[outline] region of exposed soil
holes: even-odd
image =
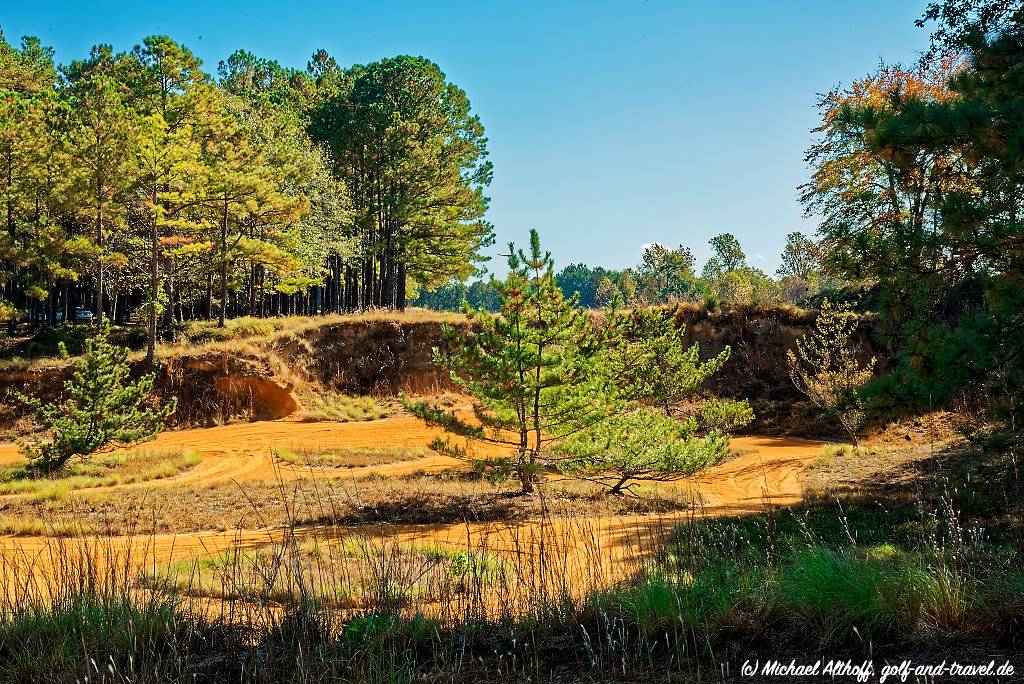
[[[767,307],[743,306],[713,311],[693,305],[679,308],[676,324],[684,326],[686,344],[700,343],[701,357],[707,358],[719,354],[726,346],[731,349],[730,359],[705,385],[706,392],[716,396],[750,400],[756,419],[744,429],[751,434],[789,435],[809,437],[838,438],[843,435],[836,422],[812,404],[795,389],[789,375],[787,351],[795,348],[796,340],[810,330],[814,322],[815,312],[791,307]],[[853,342],[863,360],[875,356],[878,360],[877,371],[884,372],[892,361],[876,340],[874,318],[863,317]]]
[[[449,373],[434,363],[433,348],[444,346],[443,325],[467,326],[466,321],[436,315],[429,317],[310,319],[286,332],[199,344],[170,344],[161,346],[155,388],[162,398],[176,397],[179,405],[171,420],[174,427],[207,427],[227,422],[278,419],[295,410],[295,385],[314,394],[337,392],[357,395],[394,396],[400,392],[430,394],[453,388]],[[686,344],[700,343],[702,357],[711,357],[727,346],[733,351],[730,359],[705,388],[712,395],[751,399],[756,421],[745,429],[750,434],[837,437],[836,424],[808,403],[794,388],[787,372],[786,352],[814,321],[811,313],[796,309],[742,307],[713,313],[697,307],[684,307],[678,312],[677,324],[686,326]],[[18,402],[4,400],[8,388],[16,388],[47,401],[57,399],[69,371],[68,362],[54,359],[0,374],[0,428],[28,429],[26,411]],[[887,362],[882,351],[873,343],[870,320],[866,320],[856,342],[865,356],[879,355],[881,371]],[[132,368],[135,375],[146,373],[139,357]]]
[[[731,514],[799,501],[803,468],[820,455],[819,443],[795,439],[740,436],[732,444],[740,455],[692,479],[658,485],[674,491],[695,490],[703,503],[697,509],[651,515],[587,516],[593,506],[582,505],[575,513],[543,524],[523,516],[522,499],[492,494],[480,497],[478,516],[464,514],[474,499],[466,497],[436,524],[366,524],[402,515],[389,515],[386,503],[405,511],[429,510],[437,501],[416,500],[417,486],[394,481],[375,514],[371,503],[360,500],[362,491],[381,491],[378,479],[469,475],[470,465],[432,452],[412,460],[369,466],[313,470],[281,462],[271,455],[274,448],[319,450],[340,447],[426,447],[440,432],[408,415],[382,420],[353,423],[314,423],[280,420],[163,433],[146,447],[169,452],[194,449],[201,457],[199,464],[184,474],[152,482],[79,490],[68,494],[78,505],[112,513],[142,501],[151,508],[165,506],[193,512],[197,520],[204,520],[198,509],[218,505],[221,518],[235,521],[226,530],[196,529],[194,523],[181,526],[192,531],[134,535],[107,538],[105,543],[116,546],[145,545],[139,562],[165,561],[210,553],[234,544],[265,544],[281,534],[276,524],[294,501],[294,493],[326,488],[323,519],[337,523],[337,511],[353,511],[355,527],[337,526],[331,534],[344,534],[346,529],[372,530],[399,541],[464,545],[485,544],[492,548],[521,550],[526,540],[552,534],[567,540],[580,534],[597,535],[610,554],[619,547],[656,547],[656,541],[673,523],[688,516]],[[1,556],[35,555],[51,547],[52,537],[0,537]],[[0,513],[14,513],[33,504],[24,496],[0,497]],[[1,445],[0,464],[19,459],[14,445]],[[247,482],[264,493],[252,502],[243,493]],[[138,506],[140,528],[145,529],[144,506]],[[404,500],[397,498],[402,490],[411,495]],[[493,508],[504,501],[505,512]],[[333,495],[346,500],[331,503]],[[305,522],[316,523],[311,514]],[[476,485],[485,492],[486,483]]]
[[[381,420],[349,423],[278,420],[165,432],[145,445],[146,450],[173,452],[192,450],[202,455],[200,464],[183,475],[153,482],[105,487],[104,492],[140,486],[149,488],[188,485],[210,486],[221,482],[272,481],[319,477],[362,479],[371,474],[380,477],[398,477],[416,474],[456,470],[471,471],[470,464],[431,451],[422,458],[378,465],[326,470],[285,463],[273,457],[273,448],[316,451],[339,447],[383,448],[390,447],[425,448],[444,431],[428,426],[418,419],[407,414]],[[691,479],[662,483],[665,487],[696,488],[708,509],[787,504],[799,500],[801,474],[804,465],[820,455],[820,443],[801,439],[744,436],[733,439],[732,449],[742,454]],[[0,444],[0,464],[13,463],[21,458],[15,444]],[[488,454],[488,446],[476,446],[477,450]]]

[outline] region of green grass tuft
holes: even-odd
[[[296,451],[283,447],[273,449],[274,458],[293,465],[320,468],[345,468],[373,466],[404,462],[422,458],[429,454],[428,450],[420,448],[396,447],[343,447],[321,450],[303,449]]]
[[[302,419],[311,422],[328,421],[349,422],[375,420],[385,418],[395,414],[395,409],[382,403],[370,396],[352,396],[334,392],[307,396],[302,397]]]

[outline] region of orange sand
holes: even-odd
[[[273,447],[320,449],[335,447],[424,447],[442,432],[406,415],[375,421],[347,423],[306,423],[287,419],[163,433],[142,448],[168,451],[195,450],[202,461],[190,471],[162,480],[102,488],[105,492],[126,487],[162,488],[167,486],[310,476],[310,469],[273,462]],[[737,437],[731,445],[744,454],[689,479],[661,485],[693,488],[705,502],[696,515],[719,515],[758,511],[769,505],[788,505],[800,501],[802,473],[807,464],[820,454],[820,443],[805,440],[767,437]],[[609,559],[628,548],[649,547],[676,521],[689,517],[689,512],[666,516],[638,516],[548,521],[542,531],[540,522],[504,523],[361,526],[359,533],[376,535],[397,542],[441,543],[462,546],[486,545],[490,550],[517,552],[542,535],[573,545],[569,540],[582,534],[599,541]],[[212,531],[187,534],[163,534],[136,540],[115,537],[103,540],[101,544],[132,548],[147,563],[207,555],[233,545],[262,545],[281,537],[277,529],[226,532]],[[370,471],[394,475],[467,466],[459,461],[432,453],[424,458],[391,464],[334,469],[327,476],[334,478],[360,477]],[[44,556],[55,540],[47,537],[0,537],[0,555]],[[0,465],[19,460],[15,445],[0,445]],[[345,534],[345,529],[307,531],[319,534]]]

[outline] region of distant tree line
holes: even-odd
[[[480,248],[492,240],[483,191],[492,176],[483,129],[464,92],[449,81],[437,66],[424,58],[402,56],[342,69],[325,51],[315,53],[304,71],[240,50],[219,64],[215,78],[186,47],[165,36],[150,36],[126,53],[101,43],[82,59],[56,66],[51,49],[28,36],[15,48],[0,36],[0,319],[41,325],[72,319],[80,309],[121,322],[136,318],[147,323],[151,354],[159,326],[188,319],[321,312],[405,306],[410,289],[435,286],[473,272]]]
[[[673,249],[657,243],[645,247],[641,262],[635,267],[617,270],[574,262],[556,273],[556,282],[565,297],[578,296],[580,305],[586,308],[602,308],[615,299],[628,306],[695,302],[711,308],[738,304],[767,305],[786,303],[806,304],[828,292],[841,289],[847,281],[826,268],[823,245],[800,232],[788,234],[780,265],[774,277],[749,264],[738,239],[727,232],[710,239],[711,255],[698,275],[693,251],[682,244]],[[471,282],[450,282],[436,289],[419,293],[416,304],[441,310],[459,310],[464,299],[471,307],[497,311],[498,298],[490,280],[477,279]]]

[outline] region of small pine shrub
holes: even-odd
[[[86,458],[104,449],[129,445],[153,439],[163,428],[167,417],[175,409],[176,400],[158,408],[147,407],[155,378],[155,374],[149,374],[134,382],[129,381],[128,348],[114,345],[108,339],[109,325],[85,342],[85,352],[74,364],[72,377],[64,383],[64,395],[59,402],[49,403],[20,393],[16,395],[22,403],[34,410],[36,420],[50,438],[23,444],[22,451],[32,464],[32,470],[39,474],[49,474],[60,470],[74,457]]]

